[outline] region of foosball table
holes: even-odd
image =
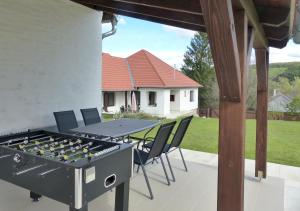
[[[115,211],[128,211],[129,185],[129,181],[132,174],[132,146],[127,144],[122,144],[99,140],[95,138],[91,138],[38,130],[3,136],[0,137],[0,166],[1,164],[0,179],[1,179],[27,189],[31,191],[30,195],[33,200],[37,200],[42,196],[46,196],[62,203],[69,205],[71,211],[87,211],[89,202],[116,186]]]

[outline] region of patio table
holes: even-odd
[[[160,121],[148,120],[130,119],[124,118],[122,119],[115,120],[104,122],[98,123],[86,126],[79,127],[71,130],[71,131],[75,132],[89,135],[104,136],[109,137],[112,139],[129,136],[131,134],[132,134],[146,130],[151,130],[155,127],[160,124]]]

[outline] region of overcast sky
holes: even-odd
[[[142,49],[147,50],[160,58],[169,64],[178,68],[183,64],[183,56],[187,49],[187,47],[195,33],[194,31],[186,30],[169,26],[122,16],[119,16],[118,30],[116,34],[103,40],[103,52],[108,53],[115,56],[126,57]],[[278,49],[270,48],[270,63],[281,62],[300,61],[300,45],[295,45],[291,39],[287,46],[283,49]],[[103,26],[103,32],[107,31],[111,28],[109,24]],[[252,56],[252,62],[256,59]]]

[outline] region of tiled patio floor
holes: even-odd
[[[217,169],[214,163],[215,155],[203,154],[203,156],[192,151],[184,151],[184,152],[188,161],[189,172],[187,173],[182,170],[182,165],[181,160],[176,159],[177,153],[172,154],[171,161],[175,167],[174,169],[177,181],[169,186],[166,185],[162,170],[160,164],[150,165],[147,168],[155,197],[153,202],[143,195],[148,193],[142,172],[134,175],[131,181],[130,206],[130,211],[202,211],[216,211],[217,187]],[[245,181],[245,211],[283,211],[284,203],[284,179],[271,177],[261,182],[257,182],[248,172]],[[1,181],[0,182],[0,211],[54,211],[68,211],[67,206],[47,198],[43,197],[39,203],[31,203],[28,197],[28,191]],[[89,211],[113,211],[114,197],[114,192],[109,192],[90,203]],[[200,163],[206,160],[205,164]],[[291,195],[291,199],[295,196]]]

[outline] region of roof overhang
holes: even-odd
[[[127,16],[155,22],[183,28],[192,30],[205,32],[206,30],[205,24],[200,3],[201,0],[180,1],[168,0],[160,1],[162,0],[78,0],[71,0],[94,9],[110,13],[114,13]],[[296,3],[297,0],[232,0],[234,9],[244,9],[246,12],[249,20],[249,24],[254,28],[256,33],[254,47],[254,48],[269,47],[281,48],[285,46],[293,34],[293,30],[296,26],[293,16]]]

